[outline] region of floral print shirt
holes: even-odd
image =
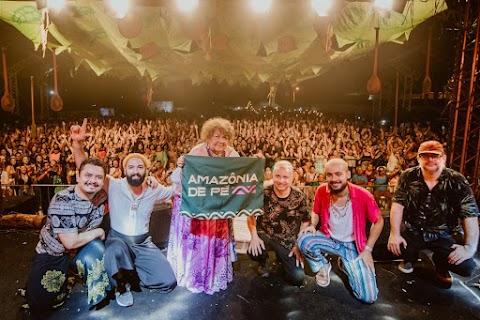
[[[479,210],[475,198],[467,180],[463,175],[449,168],[445,168],[441,174],[436,185],[430,191],[424,180],[420,167],[418,166],[405,170],[401,175],[394,194],[393,201],[404,206],[403,218],[409,228],[418,231],[424,231],[432,233],[452,233],[459,227],[459,221],[469,217],[479,217]]]
[[[277,241],[283,246],[290,250],[294,247],[301,224],[306,221],[310,221],[309,212],[304,194],[298,189],[292,188],[289,196],[285,198],[279,198],[274,191],[273,186],[269,186],[264,191],[264,214],[256,219],[260,230],[265,232],[271,239]]]

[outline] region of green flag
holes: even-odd
[[[264,159],[232,157],[203,157],[186,155],[185,160],[185,165],[182,171],[182,195],[181,214],[198,219],[220,219],[263,214],[263,181]]]

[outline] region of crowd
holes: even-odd
[[[390,195],[402,170],[417,165],[416,151],[420,142],[429,139],[443,140],[442,133],[433,131],[429,124],[409,123],[401,124],[396,132],[391,128],[376,126],[358,121],[330,119],[321,116],[311,117],[288,117],[279,115],[271,118],[231,118],[235,132],[232,147],[243,157],[256,156],[265,158],[268,169],[279,159],[290,160],[294,167],[294,186],[319,186],[325,180],[324,165],[329,159],[341,157],[346,161],[352,174],[352,182],[364,186],[379,198],[390,200]],[[118,179],[123,174],[122,161],[129,152],[136,152],[144,155],[151,163],[149,171],[162,185],[171,185],[170,176],[176,166],[177,159],[193,147],[199,140],[199,127],[203,123],[197,118],[189,118],[173,114],[155,120],[102,118],[92,119],[89,124],[89,134],[86,139],[85,150],[89,156],[97,157],[107,164],[109,174]],[[33,184],[76,184],[75,161],[72,155],[69,128],[72,123],[62,123],[38,125],[36,138],[32,137],[30,128],[5,125],[0,132],[0,167],[2,188],[4,196],[27,194],[32,194],[36,191],[29,186]],[[271,173],[267,170],[265,180],[271,180]],[[53,186],[49,195],[53,196]]]
[[[446,168],[446,154],[440,139],[428,126],[404,124],[394,131],[364,125],[346,120],[268,119],[261,120],[212,118],[199,124],[195,121],[168,117],[160,120],[140,120],[124,124],[112,119],[72,125],[68,134],[65,125],[40,133],[39,140],[31,139],[28,129],[23,133],[17,129],[10,135],[4,134],[3,157],[11,163],[4,172],[17,176],[16,159],[21,160],[22,173],[34,172],[33,182],[52,177],[52,183],[67,177],[62,167],[76,169],[77,184],[55,193],[48,210],[48,220],[42,228],[26,290],[28,304],[35,313],[51,312],[66,299],[66,278],[69,266],[75,265],[88,287],[88,304],[93,307],[105,300],[112,289],[118,305],[128,307],[134,305],[133,288],[142,287],[168,293],[178,285],[196,293],[212,294],[225,289],[233,279],[233,264],[236,260],[233,220],[226,216],[205,219],[190,213],[184,206],[192,196],[184,192],[181,174],[196,167],[205,169],[216,163],[222,172],[234,172],[240,156],[257,158],[257,171],[265,162],[262,213],[257,217],[253,212],[246,219],[251,237],[248,252],[251,259],[258,262],[258,274],[263,277],[269,277],[269,251],[273,250],[282,262],[287,281],[300,286],[304,279],[304,262],[309,263],[319,287],[328,287],[330,283],[331,259],[324,254],[338,256],[339,269],[347,276],[354,296],[363,303],[372,304],[379,297],[372,252],[385,224],[377,202],[382,198],[392,202],[388,250],[404,259],[397,268],[404,273],[412,273],[422,247],[432,250],[437,281],[446,288],[453,286],[451,271],[464,276],[470,276],[476,267],[472,258],[478,246],[478,208],[466,178],[456,171]],[[149,231],[150,218],[156,202],[173,200],[167,256],[153,244]],[[206,208],[203,194],[194,208],[194,213],[242,212],[251,199],[226,192],[218,203],[213,193],[206,193],[216,205]],[[108,199],[110,230],[107,237],[101,225]],[[305,190],[315,193],[311,213],[306,195],[295,186],[312,186]],[[242,201],[231,209],[226,206],[234,196]],[[464,233],[463,239],[454,239],[461,221]],[[218,188],[219,183],[212,179],[206,185],[210,188]],[[393,197],[389,188],[398,175]],[[34,165],[30,165],[30,156],[35,156]]]

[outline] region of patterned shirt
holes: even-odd
[[[272,185],[264,190],[264,214],[257,218],[259,229],[265,232],[269,237],[278,242],[283,246],[290,250],[294,247],[302,222],[310,221],[309,212],[304,194],[300,190],[292,188],[289,196],[285,198],[279,198],[275,193]]]
[[[404,206],[404,213],[403,218],[410,225],[412,229],[424,231],[432,233],[451,233],[458,227],[459,221],[469,217],[479,217],[479,210],[472,191],[466,178],[461,174],[449,168],[445,168],[439,176],[437,185],[430,191],[424,180],[420,166],[417,166],[406,170],[401,175],[394,194],[393,201]]]
[[[80,233],[92,230],[98,227],[102,222],[104,215],[105,202],[96,206],[90,201],[82,198],[75,193],[74,185],[55,194],[50,203],[48,210],[47,221],[40,231],[40,239],[36,247],[36,252],[40,254],[45,253],[55,256],[59,256],[65,253],[66,250],[58,238],[58,234],[72,233],[76,232]]]

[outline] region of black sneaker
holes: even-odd
[[[261,278],[262,277],[264,278],[269,277],[270,273],[269,272],[269,268],[268,263],[265,263],[265,265],[260,265],[257,270],[257,271]]]
[[[126,284],[125,289],[126,287],[126,291],[123,293],[118,292],[118,291],[115,293],[116,301],[118,305],[124,307],[128,307],[132,306],[134,302],[133,300],[133,296],[130,290],[130,285],[128,284]]]

